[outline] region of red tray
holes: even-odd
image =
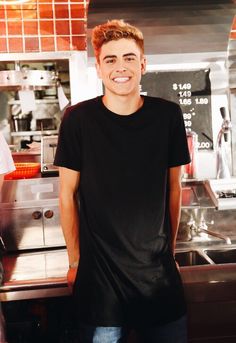
[[[27,178],[31,178],[37,175],[37,174],[40,170],[40,163],[32,163],[26,162],[24,163],[15,163],[16,170],[10,173],[5,175],[4,178],[5,180],[20,179]]]

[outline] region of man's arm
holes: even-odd
[[[4,179],[4,174],[0,174],[0,192],[2,187]]]
[[[182,171],[182,167],[180,166],[176,166],[178,167],[173,167],[169,169],[169,206],[171,225],[172,232],[171,233],[171,246],[173,254],[174,256],[174,252],[175,248],[178,229],[180,218],[181,208],[182,192],[181,181]]]
[[[71,267],[68,273],[68,283],[73,284],[75,277],[79,261],[80,254],[79,249],[79,218],[78,214],[77,191],[79,186],[80,178],[80,173],[76,171],[63,167],[59,167],[59,180],[60,192],[59,196],[60,206],[60,214],[61,224],[67,248],[69,263]]]

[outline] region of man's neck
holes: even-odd
[[[105,95],[103,97],[103,104],[111,111],[119,115],[129,115],[136,112],[143,104],[143,98],[138,94],[135,96],[129,97],[131,96],[124,96],[110,95],[109,93],[109,96]]]

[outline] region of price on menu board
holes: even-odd
[[[186,129],[194,131],[198,134],[199,145],[199,149],[212,149],[213,147],[212,119],[211,112],[211,86],[209,74],[210,74],[210,69],[201,69],[199,70],[148,72],[142,77],[141,84],[141,93],[151,96],[164,98],[178,103],[182,109],[184,121]]]

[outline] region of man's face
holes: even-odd
[[[118,40],[109,42],[103,45],[101,49],[98,63],[96,65],[98,76],[102,79],[106,92],[106,96],[110,93],[117,95],[123,96],[139,94],[139,86],[141,78],[145,71],[146,65],[146,61],[140,50],[140,49],[134,40],[122,38]]]

